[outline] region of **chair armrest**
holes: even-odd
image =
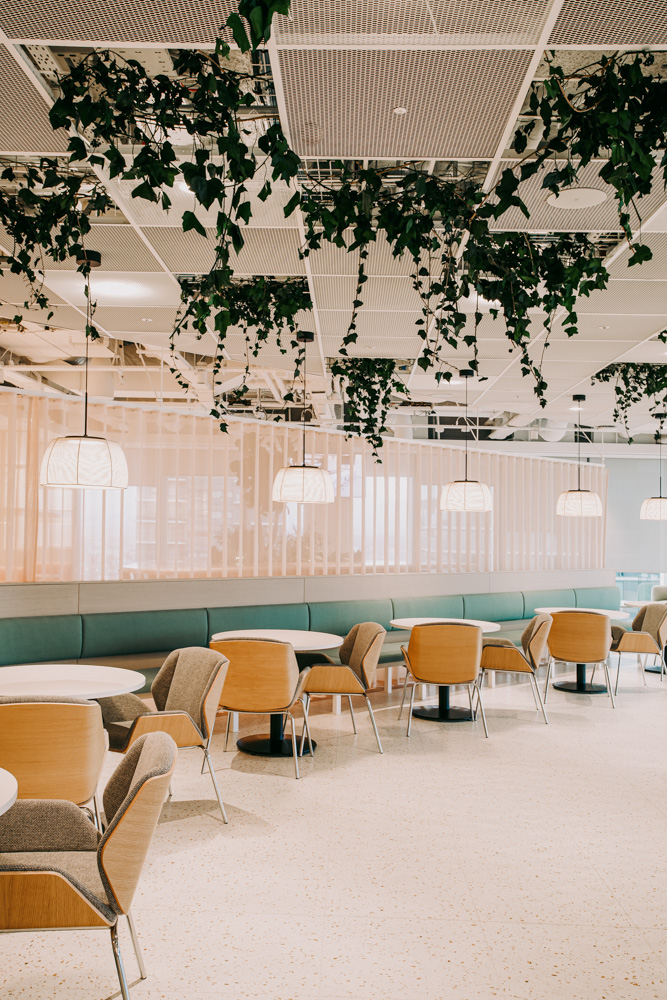
[[[310,667],[306,667],[300,671],[299,678],[292,701],[288,708],[290,708],[301,699],[306,689],[309,676],[311,669]]]
[[[125,694],[113,697],[97,699],[102,711],[103,723],[132,721],[142,715],[151,714],[151,710],[144,700],[133,694]]]
[[[506,638],[483,638],[483,648],[489,646],[502,647],[517,648],[511,640]]]
[[[36,800],[25,799],[17,801],[0,819],[0,853],[69,851],[97,851],[100,835],[95,826],[75,804],[65,800]]]
[[[480,665],[482,670],[504,670],[510,672],[520,672],[533,673],[532,667],[525,657],[512,642],[506,644],[491,644],[483,646]]]
[[[202,744],[202,734],[189,714],[184,711],[173,710],[143,715],[135,719],[129,732],[125,750],[140,737],[148,733],[165,732],[169,734],[180,747]]]
[[[329,665],[338,666],[327,654],[320,652],[309,652],[299,652],[295,653],[300,672],[307,667],[318,665]]]

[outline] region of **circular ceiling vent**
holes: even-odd
[[[547,202],[550,206],[565,210],[574,210],[594,207],[601,204],[606,201],[608,196],[606,192],[597,188],[583,187],[570,187],[556,194],[552,193],[546,198]]]

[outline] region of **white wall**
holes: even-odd
[[[658,463],[656,458],[615,458],[606,460],[609,470],[606,556],[605,565],[609,570],[630,572],[667,572],[667,522],[641,521],[639,515],[642,500],[658,494]]]

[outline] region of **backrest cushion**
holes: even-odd
[[[552,607],[573,608],[577,606],[575,602],[575,593],[574,589],[556,589],[550,590],[527,591],[523,593],[524,601],[524,616],[529,619],[539,612],[535,610],[540,607]]]
[[[151,611],[93,614],[83,614],[83,657],[107,656],[137,653],[146,653],[176,649],[189,646],[206,646],[208,642],[206,609],[183,609]]]
[[[615,610],[620,609],[620,601],[621,597],[619,588],[615,586],[610,587],[584,588],[575,588],[576,607]]]
[[[401,598],[393,599],[393,618],[436,617],[443,617],[462,618],[464,613],[463,596],[458,595],[454,596],[434,596]]]
[[[667,600],[667,586],[661,585],[654,585],[651,590],[651,601],[660,601]]]
[[[658,631],[664,620],[667,615],[667,605],[660,603],[651,603],[643,607],[633,621],[633,629],[642,631],[650,634],[658,646],[661,647],[661,639]],[[639,626],[635,629],[635,623]]]
[[[304,603],[288,604],[207,608],[208,624],[208,642],[215,633],[234,630],[267,628],[274,629],[281,628],[307,631],[309,627],[308,605]]]
[[[165,711],[184,711],[190,716],[203,734],[207,736],[203,712],[205,698],[221,666],[224,662],[224,657],[216,651],[198,647],[190,647],[172,652],[165,665],[174,657],[175,663],[165,703]]]
[[[324,602],[312,603],[308,605],[310,612],[310,630],[346,635],[354,625],[364,622],[376,622],[388,630],[393,614],[393,605],[391,599],[371,600]],[[370,578],[370,585],[372,588],[372,578]]]
[[[512,592],[508,593],[495,593],[463,595],[464,611],[465,618],[498,622],[520,619],[524,618],[524,601],[522,592]]]
[[[61,616],[43,616],[20,618],[0,618],[0,665],[75,660],[81,657],[82,643],[82,624],[80,615],[65,615]]]
[[[365,622],[354,626],[346,638],[339,651],[339,656],[342,663],[348,665],[365,684],[364,667],[366,668],[368,682],[372,685],[381,649],[381,642],[376,643],[376,654],[373,658],[375,662],[364,663],[364,659],[380,634],[384,638],[385,630],[375,622]]]

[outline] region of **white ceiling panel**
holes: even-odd
[[[118,306],[100,306],[97,310],[95,316],[96,322],[110,333],[119,335],[122,340],[126,334],[133,333],[148,335],[154,333],[169,333],[172,329],[177,312],[176,308],[145,307],[141,306],[128,307]]]
[[[2,270],[0,273],[0,302],[4,303],[23,304],[30,296],[30,287],[22,277],[7,270]],[[49,297],[52,303],[61,303],[63,300],[57,295],[51,293]]]
[[[411,278],[394,278],[370,277],[363,287],[362,293],[364,305],[359,314],[361,318],[363,310],[392,311],[410,312],[417,321],[421,312],[421,299],[413,288]],[[314,282],[315,294],[318,307],[323,309],[339,310],[347,308],[351,311],[357,282],[351,277],[315,277]]]
[[[142,273],[141,274],[95,271],[91,277],[91,297],[100,306],[134,306],[141,309],[147,306],[177,306],[180,300],[180,290],[169,275],[163,273]],[[82,275],[77,272],[61,271],[46,271],[45,284],[51,289],[75,305],[85,307],[84,281]]]
[[[95,0],[61,0],[57,3],[47,0],[21,0],[21,3],[4,3],[0,9],[0,25],[9,37],[24,40],[39,40],[95,42],[101,43],[120,42],[179,44],[188,45],[214,42],[233,5],[232,0],[200,0],[196,5],[183,0],[152,0],[149,4],[137,3],[132,0],[116,0],[108,5],[100,4]]]
[[[432,157],[493,157],[511,108],[516,99],[530,59],[530,51],[474,50],[282,50],[280,57],[290,131],[295,150],[304,156]],[[407,114],[394,115],[395,107],[407,108]]]
[[[667,281],[628,280],[612,279],[606,289],[594,292],[588,297],[579,298],[576,309],[579,314],[592,313],[612,313],[631,315],[644,315],[667,316]]]
[[[162,268],[149,248],[131,226],[115,224],[110,225],[96,224],[85,238],[85,246],[87,250],[98,251],[102,257],[102,268],[106,271],[130,272],[151,271],[161,271]],[[72,258],[65,262],[57,262],[48,257],[47,261],[49,270],[77,270],[77,262]]]
[[[565,0],[562,10],[550,37],[550,45],[618,46],[667,45],[667,9],[662,2],[629,3],[625,0]]]
[[[615,260],[608,267],[611,277],[636,280],[647,280],[654,279],[663,280],[667,279],[667,233],[645,233],[641,239],[641,243],[650,247],[653,255],[651,260],[638,264],[629,266],[630,251],[626,250]]]
[[[588,341],[610,342],[615,341],[632,341],[637,342],[658,332],[661,327],[662,318],[651,315],[642,316],[604,314],[589,314],[578,311],[578,335],[568,339],[561,324],[556,324],[549,340],[552,345],[561,342],[570,346],[571,351],[577,352],[577,343]]]
[[[43,154],[64,152],[67,147],[67,137],[63,131],[54,132],[49,123],[46,103],[37,90],[31,84],[15,60],[6,49],[0,46],[0,154],[27,153]]]
[[[304,262],[299,259],[300,239],[296,229],[256,229],[245,227],[244,232],[245,245],[232,264],[238,274],[277,275],[288,276],[305,274]],[[142,231],[156,251],[174,273],[185,274],[207,273],[213,265],[215,258],[216,235],[213,229],[207,230],[208,240],[194,232],[183,233],[179,227],[145,227]]]

